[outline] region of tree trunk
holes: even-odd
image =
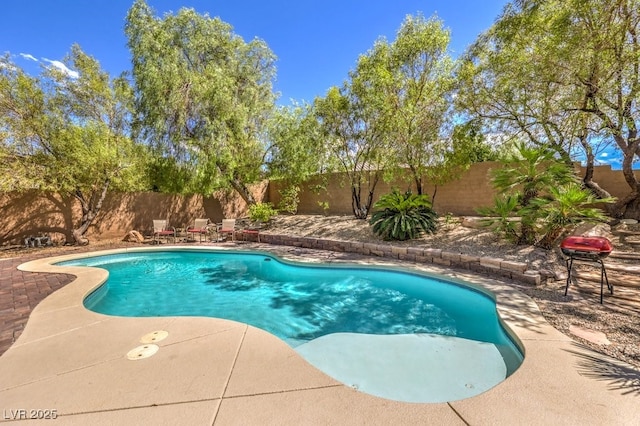
[[[420,178],[416,178],[415,182],[416,184],[416,191],[417,195],[421,195],[423,194],[423,190],[422,179]]]
[[[84,246],[89,244],[89,240],[83,235],[86,231],[87,227],[82,227],[81,225],[81,227],[73,230],[72,232],[73,240],[74,238],[73,244],[76,245]]]
[[[249,206],[255,205],[256,201],[252,194],[245,184],[237,179],[232,179],[234,180],[230,180],[230,184],[234,189],[243,199],[247,204]]]
[[[72,233],[75,245],[86,245],[90,242],[84,235],[100,211],[110,185],[110,180],[106,179],[103,184],[101,191],[92,190],[89,200],[87,200],[81,190],[77,189],[73,196],[80,201],[82,212],[82,216],[80,226],[72,230]]]
[[[352,203],[352,211],[355,217],[356,218],[365,220],[368,216],[372,207],[375,188],[380,177],[380,172],[374,172],[373,180],[369,175],[368,195],[365,203],[363,205],[361,196],[362,188],[361,176],[352,177],[351,181]]]
[[[616,218],[629,218],[633,219],[640,220],[640,186],[639,184],[635,191],[631,191],[630,193],[613,204],[612,213],[611,215]]]
[[[601,187],[600,188],[599,184],[593,181],[594,165],[587,162],[587,164],[583,181],[584,186],[590,190],[595,196],[601,199],[612,197],[610,193]],[[608,211],[611,207],[607,204],[606,208]]]
[[[352,211],[355,218],[360,219],[366,219],[368,212],[367,208],[364,206],[362,206],[361,199],[361,186],[352,185]]]
[[[640,183],[637,179],[633,170],[633,161],[640,147],[640,140],[634,137],[633,141],[627,145],[625,139],[618,135],[614,135],[614,138],[623,151],[624,156],[622,166],[622,171],[626,182],[631,189],[630,193],[612,205],[611,215],[616,218],[630,218],[640,220]]]
[[[542,249],[549,250],[556,246],[556,242],[563,233],[565,229],[562,227],[556,227],[556,228],[549,230],[536,245]]]
[[[408,168],[410,168],[416,187],[416,191],[417,195],[422,195],[424,191],[423,185],[422,178],[419,173],[416,172],[415,167],[411,166]]]
[[[219,161],[215,162],[217,168],[223,176],[228,176],[227,178],[229,183],[236,192],[241,196],[248,206],[255,205],[256,201],[252,194],[244,183],[237,176],[235,172],[229,171],[225,164],[224,164]]]
[[[583,186],[588,189],[598,198],[602,199],[611,197],[611,194],[598,185],[600,184],[593,181],[595,162],[595,156],[592,147],[588,142],[586,138],[586,130],[580,138],[580,142],[586,154],[586,163],[585,174],[583,178]],[[605,204],[604,209],[608,214],[612,214],[612,208],[611,204]]]

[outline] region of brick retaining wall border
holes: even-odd
[[[310,237],[295,237],[282,235],[261,233],[260,238],[261,242],[277,245],[284,245],[304,248],[353,253],[408,261],[420,263],[429,263],[468,270],[494,277],[507,278],[531,285],[539,285],[546,280],[538,271],[528,269],[527,263],[503,260],[495,258],[475,256],[429,248],[396,246],[383,244],[344,241],[323,239]]]

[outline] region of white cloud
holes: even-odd
[[[37,60],[33,55],[25,53],[20,53],[19,55],[25,59],[31,60],[37,62],[38,62],[38,58]]]
[[[9,70],[10,71],[16,71],[17,69],[13,66],[8,63],[4,62],[1,57],[0,60],[0,68],[5,68]]]
[[[609,155],[608,153],[604,152],[600,154],[600,157],[608,157]]]
[[[59,61],[55,60],[50,60],[46,58],[43,58],[44,61],[48,62],[53,66],[57,68],[70,77],[75,79],[79,77],[79,73],[68,68],[66,65]]]

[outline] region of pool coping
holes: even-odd
[[[4,421],[30,415],[45,415],[44,410],[56,410],[56,415],[68,423],[125,423],[143,420],[185,424],[292,424],[311,423],[369,424],[429,422],[448,424],[512,424],[516,421],[529,424],[569,423],[592,424],[632,424],[636,419],[638,398],[640,394],[640,373],[634,367],[590,350],[557,331],[546,322],[530,298],[498,279],[477,276],[471,273],[404,261],[352,255],[343,257],[318,250],[248,243],[239,248],[265,251],[286,260],[314,262],[318,260],[395,267],[442,275],[454,279],[471,280],[494,293],[502,320],[525,348],[525,360],[518,370],[501,384],[478,396],[454,402],[425,404],[396,402],[361,393],[334,380],[307,363],[294,350],[274,336],[250,326],[225,320],[198,317],[136,318],[109,317],[85,310],[81,300],[106,279],[106,272],[98,268],[64,267],[64,272],[77,275],[74,281],[46,298],[33,310],[23,334],[0,358],[0,398]],[[195,247],[166,246],[128,248],[59,256],[36,260],[20,265],[21,270],[37,272],[61,272],[61,267],[50,265],[58,261],[95,255],[176,248],[192,251]],[[169,331],[167,339],[154,343],[159,349],[152,357],[131,361],[125,355],[142,344],[139,338],[157,330]],[[198,250],[238,249],[238,246],[206,246]]]

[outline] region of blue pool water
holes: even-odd
[[[132,317],[153,316],[205,316],[229,319],[249,324],[274,334],[294,347],[324,335],[341,332],[372,334],[402,334],[427,333],[458,337],[492,343],[518,352],[498,321],[494,300],[481,292],[434,277],[378,268],[350,266],[315,266],[285,263],[262,253],[227,252],[153,251],[92,257],[63,262],[57,265],[98,266],[109,271],[108,282],[84,300],[86,308],[103,314]]]

